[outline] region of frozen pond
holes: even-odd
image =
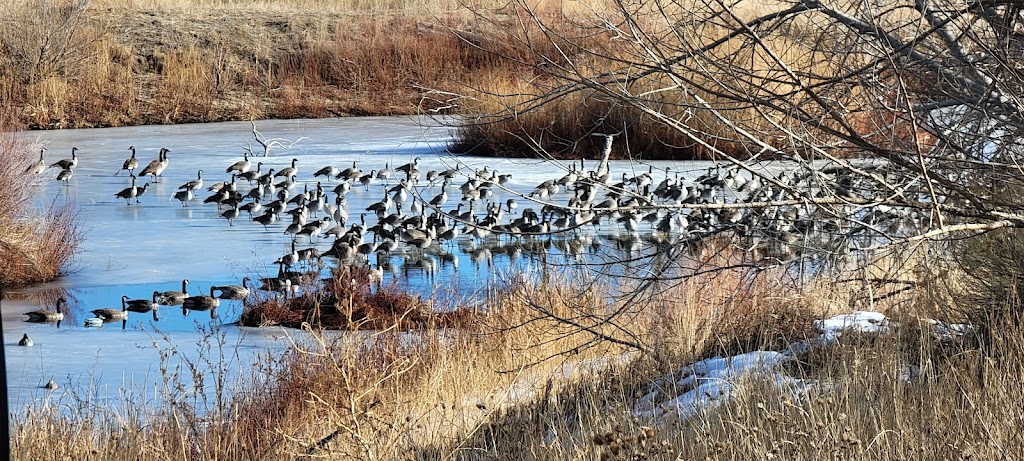
[[[274,260],[290,252],[292,237],[284,232],[291,219],[286,215],[266,229],[243,214],[231,225],[219,215],[226,209],[203,203],[208,185],[231,179],[224,169],[240,159],[247,144],[260,151],[247,121],[215,124],[129,127],[27,133],[45,142],[47,164],[71,156],[71,147],[78,147],[79,163],[67,185],[54,180],[59,170],[51,167],[43,175],[47,184],[40,203],[72,201],[80,212],[85,238],[70,274],[54,283],[10,293],[2,304],[11,396],[17,406],[48,395],[39,386],[51,377],[63,386],[91,380],[117,395],[116,388],[128,382],[155,384],[159,347],[175,346],[186,356],[207,347],[198,343],[211,322],[222,327],[234,363],[243,368],[258,352],[283,350],[289,344],[280,328],[249,329],[235,326],[242,307],[239,301],[223,301],[215,317],[204,311],[183,315],[181,308],[163,307],[157,322],[149,314],[132,314],[124,330],[120,323],[85,329],[83,322],[90,310],[102,307],[120,308],[120,297],[149,298],[154,290],[180,290],[182,279],[189,278],[191,294],[208,294],[211,285],[238,284],[243,276],[257,277],[276,274]],[[333,203],[333,190],[341,181],[312,174],[328,164],[344,170],[355,162],[365,172],[406,164],[418,157],[421,174],[460,167],[461,173],[452,180],[444,210],[455,209],[462,194],[458,188],[479,168],[511,175],[504,188],[495,188],[494,202],[504,204],[507,197],[530,193],[540,182],[561,177],[569,171],[569,163],[547,163],[536,160],[453,157],[444,151],[453,136],[451,129],[408,117],[372,117],[343,119],[260,121],[256,126],[265,137],[288,140],[293,146],[274,148],[268,157],[253,157],[253,168],[262,161],[262,171],[286,169],[295,158],[298,172],[291,196],[321,184]],[[466,298],[512,268],[535,266],[540,256],[550,264],[567,261],[585,252],[597,257],[617,246],[576,234],[530,247],[499,242],[486,243],[465,233],[454,241],[433,245],[424,252],[399,250],[388,256],[370,256],[368,264],[386,267],[385,280],[395,280],[422,294],[456,288]],[[130,185],[126,172],[114,176],[129,154],[129,146],[135,146],[140,166],[136,174],[166,146],[170,163],[157,183],[149,177],[139,178],[138,185],[151,183],[140,204],[128,205],[114,194]],[[388,180],[356,185],[346,194],[351,226],[364,213],[368,227],[376,223],[376,214],[365,210],[405,175],[397,172]],[[62,325],[25,323],[24,312],[42,307],[62,295],[68,298],[70,311]],[[661,181],[666,166],[692,178],[708,170],[706,163],[674,162],[654,164],[654,182]],[[205,184],[187,208],[172,197],[179,185],[194,179],[201,168]],[[297,237],[297,247],[328,251],[334,238]],[[613,162],[612,177],[645,173],[649,165]],[[428,201],[440,192],[441,182],[429,187],[423,178],[411,192]],[[37,343],[33,348],[15,346],[25,332]],[[605,237],[613,237],[621,231],[614,224],[601,227]],[[565,203],[573,193],[563,190],[548,200]],[[238,181],[238,190],[245,194],[251,187],[247,181]],[[526,207],[542,208],[519,197],[520,211]],[[485,215],[483,203],[473,205],[477,216]],[[411,214],[412,199],[407,200],[404,213]]]

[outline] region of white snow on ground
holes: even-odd
[[[814,321],[814,325],[818,330],[822,332],[821,341],[827,344],[831,343],[838,339],[844,331],[852,331],[864,333],[880,333],[885,331],[890,326],[884,314],[876,312],[866,311],[854,311],[853,313],[837,315],[827,319]]]
[[[775,371],[777,365],[791,358],[788,354],[772,351],[757,351],[729,357],[718,357],[702,360],[683,368],[677,375],[678,379],[667,378],[656,384],[654,390],[641,398],[634,408],[634,415],[642,418],[655,419],[662,419],[670,415],[677,415],[682,418],[695,414],[700,408],[717,402],[729,396],[739,384],[740,378],[756,373],[763,373],[777,380],[788,381],[787,377]],[[665,399],[673,395],[677,397]]]
[[[974,327],[970,324],[956,323],[949,323],[931,319],[925,320],[932,326],[932,334],[939,339],[950,339],[961,336],[974,331]]]
[[[754,376],[760,376],[771,380],[780,386],[795,389],[807,388],[812,384],[797,380],[779,371],[778,366],[810,348],[834,343],[844,332],[883,333],[891,326],[883,313],[865,311],[856,311],[813,322],[821,334],[817,339],[795,343],[782,351],[755,351],[729,357],[716,357],[699,361],[687,366],[670,376],[656,382],[649,393],[643,396],[634,407],[632,415],[646,419],[653,419],[662,422],[669,417],[687,418],[695,414],[702,408],[723,402],[742,385],[742,380]]]

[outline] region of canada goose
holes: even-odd
[[[143,187],[137,188],[135,199],[136,197],[136,204],[141,203],[140,198],[147,192],[149,184],[151,183],[147,183],[142,186]]]
[[[95,309],[91,311],[95,316],[104,320],[104,321],[121,320],[126,320],[128,316],[127,304],[126,301],[129,297],[123,296],[121,301],[122,305],[122,309],[108,308]]]
[[[233,164],[226,169],[224,173],[230,173],[235,170],[237,173],[242,174],[248,172],[251,168],[251,162],[248,158],[248,153],[246,152],[243,157],[243,160],[238,161]]]
[[[435,170],[430,170],[427,172],[426,179],[428,182],[428,187],[433,187],[437,181],[440,177],[440,173]]]
[[[229,226],[233,226],[233,220],[239,216],[240,212],[237,205],[221,213],[221,217],[224,217],[229,222]]]
[[[376,285],[377,289],[379,290],[383,281],[384,273],[383,267],[379,263],[375,269],[370,269],[368,273],[368,281]]]
[[[352,184],[346,181],[340,184],[331,191],[340,196],[344,195],[351,191]]]
[[[41,149],[38,161],[34,162],[27,167],[24,172],[26,174],[33,174],[37,175],[42,173],[46,168],[46,164],[44,160],[44,155],[45,149]]]
[[[165,148],[161,148],[160,152],[158,155],[158,159],[151,161],[142,171],[139,176],[144,176],[149,175],[153,177],[153,182],[159,182],[159,177],[169,164],[169,160],[167,158],[167,153],[171,151]]]
[[[258,162],[256,170],[247,171],[243,173],[240,173],[236,176],[240,179],[248,181],[251,185],[253,181],[258,179],[261,175],[262,162]]]
[[[347,181],[351,179],[359,173],[361,176],[361,171],[357,167],[354,160],[351,168],[347,168],[341,171],[334,179],[338,179]]]
[[[189,281],[187,278],[182,281],[182,287],[181,291],[170,291],[158,292],[158,304],[165,305],[178,305],[182,303],[184,299],[188,299],[187,288]]]
[[[33,347],[34,343],[29,337],[26,332],[21,339],[18,344],[20,346],[29,347]]]
[[[203,185],[202,170],[200,169],[197,173],[197,179],[191,180],[185,183],[178,187],[178,189],[183,190],[192,190],[201,189]]]
[[[389,167],[389,163],[386,163],[384,168],[377,171],[376,175],[376,179],[379,179],[387,183],[387,182],[393,174],[391,169]]]
[[[77,147],[72,147],[72,157],[69,159],[63,159],[56,162],[50,165],[50,167],[58,167],[64,170],[72,170],[78,165],[78,160],[76,155]]]
[[[274,177],[279,177],[294,178],[297,174],[297,159],[293,158],[290,166],[283,168],[279,171],[272,176]]]
[[[315,177],[324,176],[329,179],[333,178],[339,174],[341,170],[331,165],[322,168],[316,171],[313,175]]]
[[[219,306],[220,300],[213,296],[215,287],[211,286],[209,296],[203,295],[192,296],[185,298],[182,304],[183,309],[183,313],[187,315],[188,310],[204,311],[214,309]]]
[[[292,285],[291,278],[287,276],[284,270],[283,264],[279,264],[279,270],[277,276],[260,278],[259,280],[261,284],[258,290],[267,291],[283,292],[287,295],[294,291]]]
[[[136,185],[136,179],[134,175],[131,175],[131,186],[122,190],[114,195],[115,197],[125,199],[126,201],[126,205],[130,205],[130,200],[136,197],[138,193],[138,188]]]
[[[277,212],[273,210],[269,210],[269,211],[262,215],[252,218],[252,220],[264,226],[265,230],[268,230],[268,225],[276,221],[277,219]]]
[[[64,317],[62,306],[66,309],[67,302],[65,298],[60,298],[57,301],[53,309],[43,309],[25,313],[29,317],[26,321],[36,323],[47,323],[56,322],[58,328]]]
[[[253,219],[253,214],[259,212],[262,208],[259,197],[254,197],[252,202],[247,203],[240,206],[238,210],[246,212],[249,214],[250,219]]]
[[[281,264],[286,267],[290,267],[298,262],[299,258],[295,246],[295,240],[293,239],[291,243],[291,252],[282,256],[277,260],[273,262],[277,264]]]
[[[248,285],[249,278],[244,276],[241,282],[241,286],[237,285],[213,286],[212,289],[215,290],[220,291],[218,298],[223,299],[238,300],[246,298],[250,293],[250,289]]]
[[[364,190],[368,190],[369,185],[371,184],[376,174],[376,170],[371,170],[371,173],[368,175],[364,175],[360,176],[359,181],[364,187]]]
[[[420,157],[415,157],[413,162],[405,164],[395,168],[396,171],[400,171],[406,173],[407,178],[405,179],[410,180],[412,175],[414,170],[415,172],[418,168],[418,162],[420,159]]]
[[[122,295],[122,301],[126,304],[126,308],[128,311],[140,313],[147,313],[155,310],[159,308],[159,305],[157,301],[160,294],[159,290],[152,293],[152,299],[131,299],[126,295]]]
[[[73,170],[68,169],[64,169],[60,171],[55,179],[58,181],[63,181],[65,186],[69,186],[69,181],[73,175]]]
[[[442,189],[442,192],[434,197],[434,198],[430,200],[430,204],[435,207],[440,207],[447,203],[448,199],[448,195],[446,190]]]
[[[131,156],[123,162],[122,168],[116,172],[115,172],[114,176],[116,176],[121,172],[119,171],[128,170],[133,176],[134,171],[138,166],[138,161],[136,158],[136,151],[133,145],[128,148],[131,152]]]
[[[178,191],[173,194],[172,198],[181,201],[183,207],[188,207],[188,202],[194,198],[194,193],[190,188],[185,190]]]
[[[51,391],[54,390],[58,389],[58,385],[52,378],[48,380],[48,381],[43,387],[43,388]]]

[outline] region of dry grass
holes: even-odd
[[[273,293],[251,297],[239,322],[247,326],[263,326],[278,325],[295,328],[362,330],[385,330],[392,327],[401,330],[431,330],[437,328],[463,327],[472,322],[476,314],[470,310],[459,308],[451,311],[437,312],[433,303],[418,296],[409,294],[395,283],[379,286],[373,281],[371,273],[365,266],[346,264],[334,270],[332,277],[300,286],[301,295],[282,298]]]
[[[41,210],[35,203],[35,197],[43,184],[41,180],[25,172],[27,167],[38,159],[40,146],[26,141],[23,135],[12,130],[17,127],[8,116],[0,115],[0,230],[0,283],[17,286],[53,280],[66,269],[81,239],[77,224],[77,212],[72,204],[53,203]]]
[[[996,361],[976,335],[942,340],[918,317],[925,313],[954,321],[963,317],[920,282],[914,292],[874,300],[874,307],[891,310],[898,325],[885,334],[846,334],[837,342],[809,347],[779,369],[797,381],[780,386],[772,379],[755,376],[740,380],[732,397],[689,418],[643,419],[632,416],[637,400],[656,386],[674,395],[661,379],[690,362],[718,354],[779,347],[816,336],[811,320],[862,302],[859,289],[836,289],[837,279],[804,281],[779,273],[754,274],[732,270],[691,279],[643,300],[636,313],[595,331],[609,336],[628,328],[656,353],[641,354],[553,320],[580,319],[616,308],[599,285],[568,279],[519,277],[484,301],[487,310],[457,328],[430,328],[409,332],[397,322],[380,330],[317,334],[314,342],[299,345],[281,361],[267,361],[257,379],[234,390],[232,400],[201,415],[184,408],[158,408],[156,414],[139,419],[92,412],[76,417],[36,411],[17,419],[14,446],[18,459],[35,459],[90,452],[103,459],[177,459],[190,456],[238,459],[571,459],[781,458],[786,459],[887,459],[900,458],[949,459],[964,456],[1019,458],[1015,435],[1024,411],[1020,378],[1024,348],[1017,325],[1005,317],[987,329],[1000,350]],[[707,252],[699,264],[735,262],[736,253],[725,250]],[[872,277],[892,273],[898,265],[883,257],[865,272]],[[927,265],[927,258],[917,255],[915,265]]]
[[[581,18],[535,14],[546,29],[525,27],[503,40],[532,50],[522,69],[514,74],[492,74],[469,92],[463,108],[469,122],[460,128],[459,151],[513,157],[547,155],[573,159],[600,151],[601,140],[590,133],[623,133],[613,152],[613,158],[652,159],[710,159],[719,151],[743,158],[761,149],[743,131],[779,148],[819,141],[791,112],[796,108],[813,112],[815,105],[786,68],[801,76],[802,84],[813,85],[839,74],[856,58],[829,49],[824,28],[801,23],[764,34],[759,44],[744,36],[728,40],[708,50],[695,51],[727,35],[731,21],[720,6],[698,1],[628,7],[632,18],[644,32],[641,38],[634,39],[619,12],[601,9]],[[735,12],[748,19],[781,7],[740,1]],[[683,55],[690,58],[672,64],[670,70],[641,75],[658,62],[652,54],[670,60]],[[854,98],[847,88],[834,95],[825,87],[819,96],[844,101]],[[609,79],[608,75],[631,79],[628,84]],[[523,8],[514,14],[528,16]]]
[[[458,92],[484,69],[501,68],[507,73],[515,71],[497,57],[456,36],[451,30],[474,31],[476,18],[417,3],[397,10],[379,2],[226,2],[175,0],[138,1],[127,6],[86,0],[51,0],[41,9],[35,1],[21,0],[0,5],[0,13],[25,26],[0,31],[0,95],[17,113],[19,120],[33,128],[87,127],[271,118],[411,114],[424,110],[449,113],[454,109],[423,95],[430,89]]]

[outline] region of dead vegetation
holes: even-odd
[[[464,308],[438,312],[431,301],[409,293],[393,282],[385,285],[378,284],[367,267],[357,264],[343,264],[328,278],[297,285],[299,294],[295,296],[282,296],[277,293],[263,292],[250,298],[240,320],[241,325],[252,326],[265,326],[278,325],[295,328],[362,330],[386,330],[393,327],[402,330],[429,330],[437,328],[466,327],[477,314]]]
[[[623,317],[622,323],[589,332],[557,320],[615,308],[599,284],[555,277],[517,277],[482,303],[488,308],[450,328],[436,323],[410,331],[406,316],[391,317],[392,325],[372,330],[324,331],[306,322],[316,341],[298,344],[285,358],[265,360],[255,374],[261,377],[234,384],[233,396],[216,406],[168,406],[136,421],[112,409],[71,418],[54,410],[36,409],[18,419],[14,443],[19,459],[42,459],[71,449],[91,451],[104,459],[175,459],[195,453],[235,459],[325,457],[331,459],[579,459],[674,459],[678,458],[751,459],[765,454],[798,459],[838,456],[855,459],[889,459],[893,456],[951,458],[968,451],[975,456],[1014,456],[1021,447],[1012,441],[1021,413],[1019,355],[1024,354],[1018,326],[1008,321],[991,324],[990,335],[999,345],[999,361],[970,330],[963,336],[939,336],[931,318],[952,322],[962,321],[965,314],[921,283],[918,288],[875,301],[873,309],[889,311],[892,324],[884,333],[843,334],[836,342],[818,343],[813,320],[864,303],[857,281],[838,278],[807,278],[804,284],[777,282],[786,278],[780,273],[753,274],[738,269],[695,277],[644,300],[644,315]],[[778,350],[800,341],[808,344],[775,370],[787,379],[755,374],[738,380],[730,396],[688,418],[635,416],[638,399],[656,388],[670,396],[687,391],[664,379],[697,359],[756,350]],[[610,335],[627,328],[656,352],[647,355],[607,341],[592,342],[595,333]],[[957,276],[922,257],[915,266],[919,277]],[[880,257],[875,266],[882,272],[891,261]],[[728,260],[725,252],[704,262]]]
[[[41,146],[28,142],[23,134],[13,131],[18,127],[9,116],[0,115],[0,230],[0,283],[17,286],[53,280],[66,269],[81,239],[81,235],[77,226],[77,212],[72,204],[53,203],[41,206],[35,202],[36,193],[42,188],[42,182],[35,175],[26,172],[30,165],[38,159]]]

